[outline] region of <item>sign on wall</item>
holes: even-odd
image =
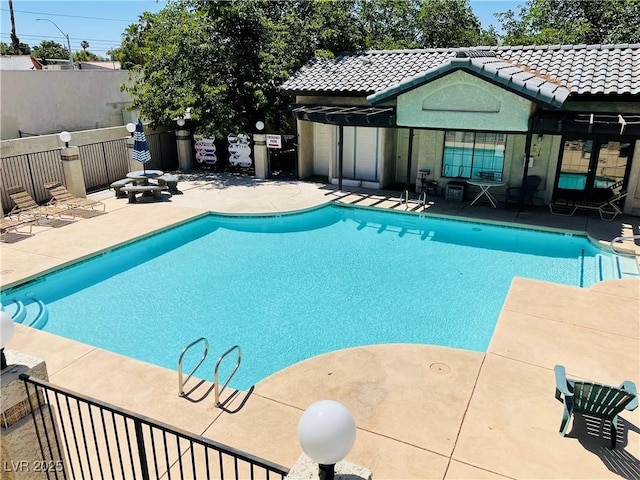
[[[246,134],[238,134],[230,133],[227,138],[229,143],[228,151],[230,155],[229,162],[232,166],[250,167],[252,163],[250,156],[251,150],[249,143],[249,136]]]
[[[266,142],[267,148],[280,149],[282,148],[282,139],[281,135],[270,134],[266,134]]]
[[[216,148],[214,144],[215,136],[210,138],[202,139],[196,141],[195,146],[196,154],[195,156],[198,163],[202,163],[212,165],[216,163],[217,159],[215,152],[216,152]]]

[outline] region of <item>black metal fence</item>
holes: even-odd
[[[50,466],[46,472],[48,478],[90,479],[94,478],[131,479],[139,478],[194,479],[234,479],[283,478],[289,473],[287,468],[250,455],[227,446],[150,419],[137,414],[21,374],[20,378],[24,383],[39,449],[42,458],[38,464]]]
[[[38,152],[0,158],[1,179],[0,184],[0,196],[4,210],[9,211],[14,205],[7,192],[10,187],[23,186],[39,204],[50,200],[50,195],[44,186],[46,182],[59,181],[66,185],[61,157],[61,149]],[[131,153],[127,147],[127,138],[122,138],[79,146],[79,155],[82,166],[86,190],[90,193],[108,188],[113,181],[123,178],[130,169],[129,160]],[[174,131],[147,134],[147,139],[151,154],[151,161],[145,164],[145,168],[172,171],[178,169],[177,147]]]

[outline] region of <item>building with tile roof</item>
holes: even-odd
[[[613,186],[621,186],[626,192],[624,212],[640,216],[640,44],[610,45],[562,45],[375,51],[350,52],[331,59],[312,59],[282,85],[283,93],[297,97],[294,113],[298,121],[300,176],[323,175],[334,183],[382,188],[404,185],[407,194],[421,191],[426,180],[432,192],[446,191],[449,183],[465,185],[468,196],[476,193],[468,181],[494,180],[496,196],[505,195],[509,186],[520,186],[532,175],[543,179],[533,200],[537,205],[557,202],[596,203],[611,195]]]

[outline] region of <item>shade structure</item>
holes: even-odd
[[[134,142],[132,156],[133,160],[141,162],[144,170],[144,165],[147,161],[151,160],[151,156],[147,140],[145,134],[143,125],[139,117],[136,122],[136,126],[134,134]]]

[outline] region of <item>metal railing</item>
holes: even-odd
[[[640,235],[634,235],[630,236],[620,236],[613,239],[610,243],[610,247],[613,253],[621,256],[640,257],[640,253],[638,253],[638,249],[632,252],[630,248],[624,249],[616,249],[617,245],[626,242],[634,242],[640,239]]]
[[[179,479],[272,478],[283,478],[289,473],[287,468],[240,451],[227,446],[126,410],[22,374],[20,378],[24,383],[42,464],[51,466],[46,472],[47,478],[81,479],[104,478],[148,479],[153,478]]]
[[[178,374],[179,392],[179,396],[185,396],[184,387],[186,384],[192,377],[205,360],[208,354],[209,346],[208,339],[202,337],[187,345],[182,351],[178,361]],[[200,359],[196,365],[187,376],[186,380],[183,380],[183,360],[185,355],[187,351],[197,344],[202,342],[204,345],[203,352]]]
[[[242,361],[242,350],[239,345],[235,345],[221,355],[216,364],[214,371],[214,392],[215,406],[218,407],[224,406],[225,402],[220,402],[220,396],[228,385],[231,379],[237,371]],[[224,358],[235,350],[237,351],[237,358],[236,363],[233,369],[222,386],[220,388],[219,369]]]

